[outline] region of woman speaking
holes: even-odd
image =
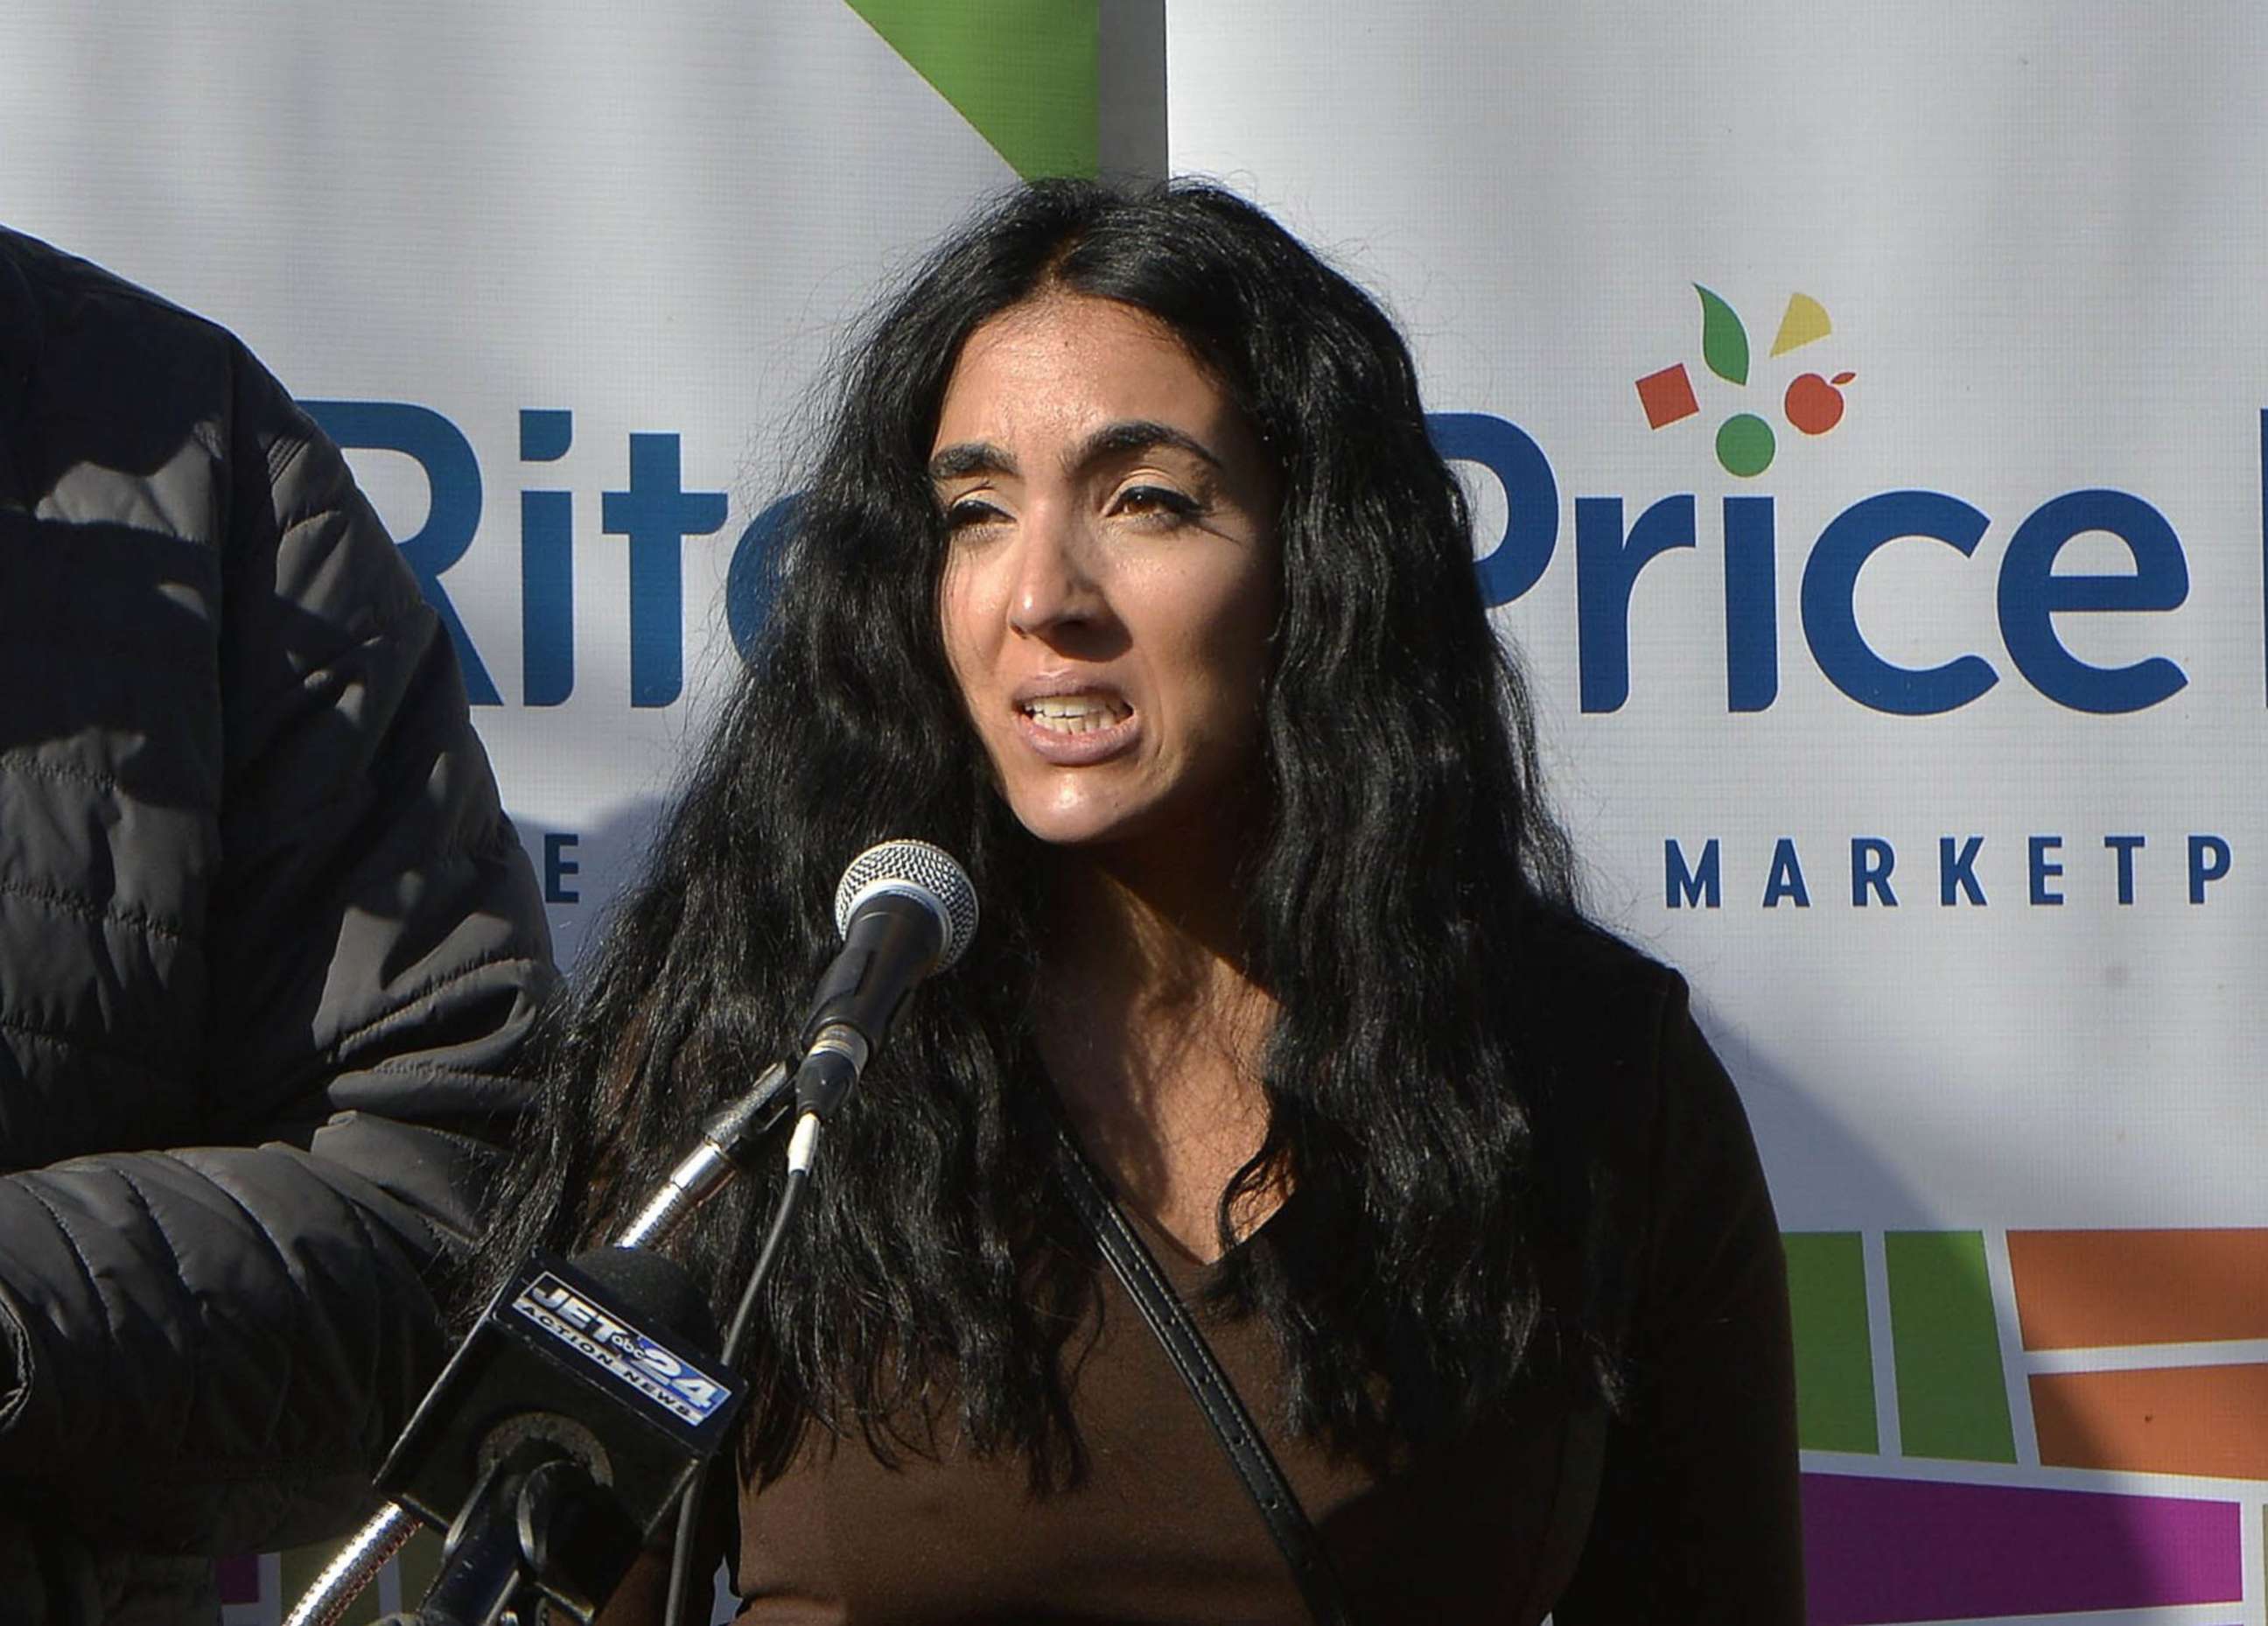
[[[1137,193],[1050,181],[1010,196],[940,247],[861,332],[784,545],[770,622],[563,1034],[547,1122],[503,1255],[598,1239],[667,1167],[704,1115],[782,1051],[836,944],[827,904],[844,861],[874,841],[917,836],[964,861],[985,917],[967,958],[920,991],[829,1129],[822,1165],[757,1313],[734,1574],[748,1622],[1783,1622],[1802,1616],[1788,1312],[1778,1236],[1747,1126],[1674,976],[1580,919],[1566,843],[1541,806],[1523,687],[1484,614],[1461,489],[1430,443],[1410,354],[1379,308],[1255,208],[1204,184]],[[747,1269],[777,1181],[770,1160],[693,1236],[696,1269],[726,1294]],[[1261,1438],[1233,1458],[1219,1389],[1167,1347],[1182,1314]],[[1163,1277],[1145,1303],[1107,1243],[1123,1225]]]

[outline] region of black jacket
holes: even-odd
[[[295,1544],[350,1527],[369,1506],[368,1475],[445,1353],[436,1311],[437,1266],[474,1228],[473,1203],[522,1094],[502,1070],[552,978],[540,899],[470,725],[451,645],[335,449],[230,334],[42,244],[0,231],[0,1619],[196,1619],[197,1569],[179,1559]]]

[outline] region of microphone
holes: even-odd
[[[738,1173],[785,1111],[788,1071],[778,1064],[704,1123],[700,1139],[614,1245],[563,1263],[539,1254],[522,1263],[426,1395],[377,1478],[390,1502],[343,1548],[293,1608],[285,1626],[332,1626],[422,1518],[453,1532],[423,1620],[491,1620],[517,1564],[532,1566],[534,1586],[578,1619],[587,1620],[666,1512],[722,1444],[746,1392],[729,1363],[706,1355],[717,1340],[705,1301],[671,1262],[646,1251]],[[976,930],[978,907],[972,883],[951,856],[920,840],[892,840],[854,858],[837,887],[835,917],[845,944],[823,976],[799,1041],[805,1056],[793,1078],[799,1120],[789,1152],[792,1178],[725,1346],[729,1358],[812,1166],[820,1122],[848,1094],[916,983],[959,960]]]
[[[418,1408],[375,1479],[379,1490],[451,1536],[443,1573],[420,1611],[420,1622],[483,1621],[525,1581],[582,1621],[606,1600],[694,1477],[723,1445],[745,1394],[744,1381],[708,1352],[719,1342],[706,1300],[681,1268],[658,1254],[615,1246],[590,1250],[568,1262],[534,1254],[495,1298]]]
[[[806,1053],[794,1078],[799,1117],[828,1118],[848,1094],[917,983],[957,961],[973,937],[979,919],[976,894],[966,873],[950,855],[925,842],[902,838],[873,846],[851,861],[838,884],[834,911],[844,945],[823,975],[798,1042]]]

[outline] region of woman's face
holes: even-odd
[[[1268,639],[1278,607],[1273,481],[1250,427],[1167,327],[1131,307],[1083,296],[1055,293],[1012,308],[978,327],[965,343],[945,395],[930,468],[949,532],[939,602],[946,653],[1003,796],[1028,831],[1051,843],[1097,843],[1203,830],[1206,816],[1256,761]]]

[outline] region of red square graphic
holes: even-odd
[[[1697,404],[1684,366],[1679,364],[1638,379],[1636,386],[1651,428],[1657,430],[1697,412]]]

